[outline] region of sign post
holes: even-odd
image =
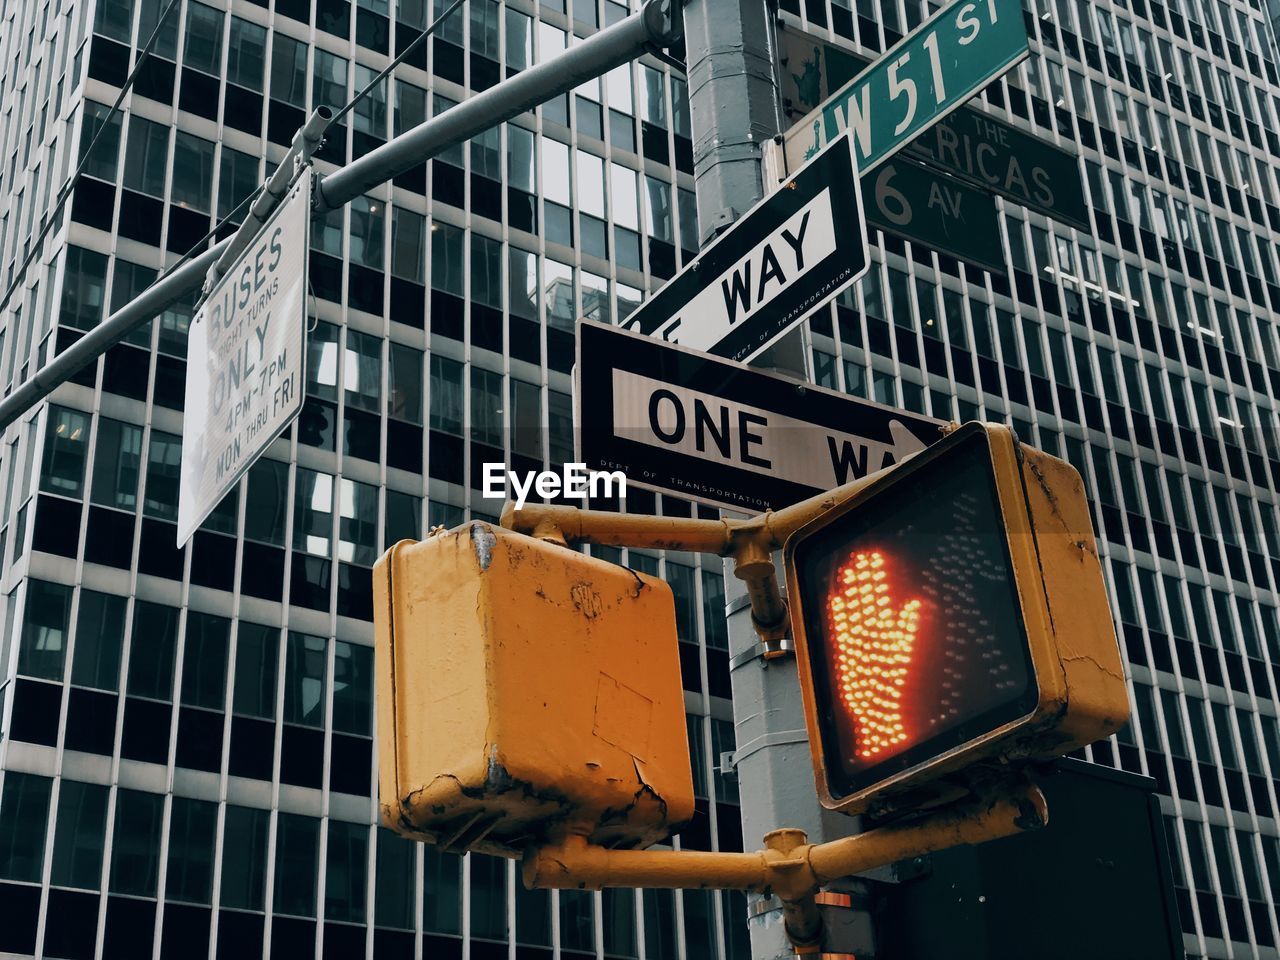
[[[787,182],[752,208],[655,295],[643,303],[625,322],[625,328],[738,361],[747,362],[862,275],[868,264],[865,223],[851,141],[844,137],[835,139],[803,165]]]
[[[986,85],[1029,54],[1028,40],[1019,0],[957,0],[935,14],[785,133],[784,148],[788,170],[797,168],[832,140],[849,131],[853,138],[859,169],[864,175],[935,122],[949,114]]]
[[[287,427],[302,407],[304,390],[307,260],[312,172],[308,166],[256,238],[212,290],[190,325],[184,419],[177,543],[180,548],[267,447]]]

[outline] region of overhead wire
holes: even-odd
[[[448,7],[416,38],[385,68],[376,76],[342,108],[334,116],[330,123],[337,124],[367,95],[413,52],[429,37],[442,22],[461,6],[463,0],[452,0]]]
[[[59,219],[63,208],[92,157],[94,148],[110,125],[113,116],[117,113],[157,40],[170,12],[178,5],[178,0],[169,0],[159,17],[145,45],[139,53],[134,67],[125,80],[115,101],[85,150],[77,167],[60,190],[53,208],[47,212],[40,231],[0,302],[0,313],[4,310],[17,290],[23,285],[27,269],[40,253],[45,238]],[[67,144],[65,149],[71,149],[71,145]]]

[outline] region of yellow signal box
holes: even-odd
[[[380,805],[384,824],[403,834],[456,850],[472,849],[511,856],[559,831],[568,831],[609,847],[643,847],[662,840],[692,816],[694,805],[672,591],[661,580],[484,522],[473,522],[421,542],[401,541],[380,558],[374,572]]]
[[[847,501],[796,530],[786,545],[788,595],[818,790],[824,806],[849,812],[927,805],[957,792],[947,777],[978,761],[1052,758],[1111,734],[1128,722],[1129,706],[1122,665],[1081,477],[1068,462],[1018,444],[1005,426],[970,423],[871,483]]]

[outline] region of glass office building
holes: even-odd
[[[303,413],[182,551],[174,548],[185,346],[193,302],[167,310],[3,434],[0,450],[0,956],[87,957],[745,958],[744,898],[704,892],[526,892],[509,862],[408,844],[375,825],[370,566],[387,543],[501,509],[480,495],[483,462],[534,470],[570,459],[573,322],[581,314],[617,322],[697,249],[687,84],[672,65],[648,56],[401,176],[312,227],[308,397]],[[1034,55],[974,104],[1078,152],[1094,229],[1077,232],[1001,199],[1007,271],[991,274],[874,230],[872,272],[803,332],[817,383],[941,417],[1010,421],[1023,439],[1070,458],[1087,478],[1136,707],[1132,726],[1088,757],[1158,781],[1188,954],[1199,957],[1277,957],[1280,874],[1280,662],[1277,396],[1280,392],[1280,195],[1271,158],[1280,153],[1280,79],[1269,9],[1232,0],[1037,1],[1027,12]],[[0,313],[0,382],[9,390],[154,280],[262,182],[314,104],[345,104],[445,6],[417,0],[174,0],[84,2],[21,0],[0,13],[0,277],[18,287]],[[330,133],[316,165],[323,173],[627,13],[611,0],[471,0]],[[678,842],[692,848],[742,849],[737,783],[722,756],[734,749],[720,562],[691,555],[600,551],[673,583],[699,816]],[[918,0],[783,0],[786,21],[875,57],[929,12]],[[63,182],[98,136],[71,199],[30,269],[18,271]],[[715,514],[676,499],[632,492],[630,510]],[[108,110],[135,65],[139,74],[118,115]],[[160,21],[152,53],[136,57]]]

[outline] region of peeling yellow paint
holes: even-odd
[[[544,834],[571,821],[592,823],[591,841],[617,846],[645,846],[661,840],[693,814],[693,799],[672,591],[666,582],[542,541],[477,521],[418,543],[407,541],[394,545],[374,568],[380,802],[383,822],[401,833],[457,849],[477,849],[513,857]]]

